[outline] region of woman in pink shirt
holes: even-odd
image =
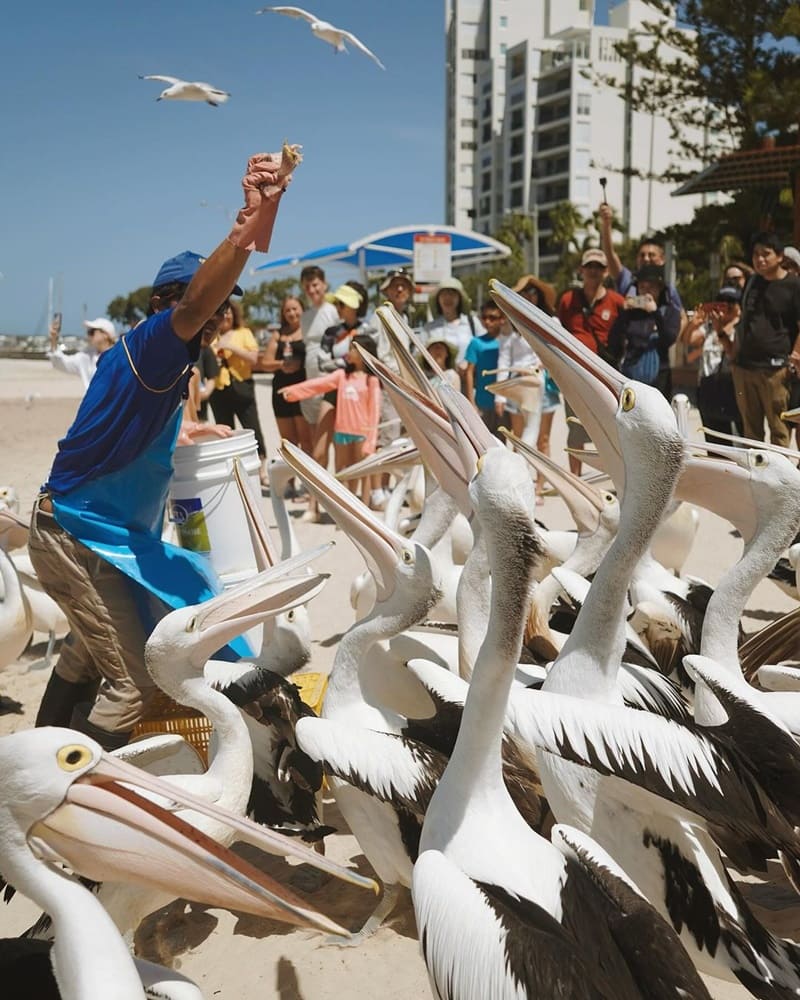
[[[367,374],[363,360],[355,345],[377,358],[377,347],[373,338],[365,333],[353,336],[346,358],[346,367],[281,389],[280,394],[289,402],[299,401],[321,395],[332,390],[337,390],[337,399],[333,438],[336,470],[339,471],[373,453],[376,448],[381,399],[380,383],[377,377]],[[361,498],[365,504],[369,505],[370,477],[361,479]],[[356,480],[347,481],[347,485],[354,493]]]

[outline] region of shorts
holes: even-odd
[[[333,437],[333,444],[343,445],[352,444],[365,441],[367,439],[362,435],[357,435],[338,432],[334,432]]]

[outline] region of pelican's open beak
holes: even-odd
[[[397,361],[403,379],[413,386],[423,395],[435,401],[437,400],[436,392],[421,367],[408,348],[405,343],[413,343],[434,371],[439,371],[438,367],[414,333],[391,304],[387,303],[376,309],[376,314],[384,329],[388,340]]]
[[[702,506],[731,522],[747,545],[758,529],[758,509],[752,491],[749,472],[746,466],[739,464],[740,450],[737,460],[732,462],[722,458],[715,459],[697,455],[688,455],[675,491],[675,498]],[[723,448],[715,444],[710,446],[710,450],[722,454]],[[690,450],[697,446],[691,441]]]
[[[368,369],[381,378],[384,391],[388,394],[404,424],[418,447],[421,458],[445,491],[453,497],[462,512],[469,517],[473,511],[466,487],[473,472],[466,473],[460,447],[447,412],[440,404],[432,402],[398,377],[395,373],[367,354],[362,354]],[[442,399],[446,393],[446,386],[439,386],[439,395]]]
[[[615,414],[622,389],[628,380],[587,348],[555,319],[550,317],[494,278],[489,284],[492,297],[518,331],[530,344],[554,378],[582,422],[601,456],[605,470],[610,475],[619,491],[624,487],[624,466],[616,429]]]
[[[592,535],[598,528],[601,515],[606,508],[607,502],[603,493],[549,458],[508,430],[501,428],[500,432],[529,463],[539,473],[554,487],[567,505],[580,533],[584,535]]]
[[[338,525],[349,537],[358,548],[375,580],[378,601],[388,600],[394,590],[394,583],[397,566],[409,548],[407,540],[393,531],[374,515],[354,494],[296,446],[284,440],[281,446],[281,454],[286,462],[301,478]]]
[[[420,463],[421,457],[418,449],[414,443],[406,438],[398,440],[340,471],[336,473],[336,477],[339,481],[346,482],[352,479],[360,478],[364,475],[380,475],[387,473],[402,475],[410,468]]]
[[[333,543],[326,543],[266,570],[198,606],[196,613],[186,627],[200,633],[200,640],[191,652],[192,661],[199,671],[213,653],[235,637],[261,622],[309,601],[320,592],[329,576],[321,574],[309,576],[303,572],[306,566],[329,550]]]
[[[63,862],[78,874],[96,881],[130,881],[196,901],[340,934],[343,929],[278,883],[171,812],[183,808],[209,816],[233,828],[239,838],[269,853],[295,857],[348,882],[377,891],[375,883],[339,866],[293,840],[197,798],[177,786],[103,753],[94,767],[73,781],[63,803],[29,829],[27,837],[30,847],[46,860]],[[156,795],[170,805],[168,810],[143,796]],[[77,743],[77,733],[75,751],[87,751]]]

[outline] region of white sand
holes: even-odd
[[[148,958],[169,962],[197,981],[208,997],[308,1000],[379,997],[383,1000],[431,997],[426,972],[419,951],[410,900],[407,896],[390,922],[360,948],[323,947],[319,935],[199,906],[176,904],[148,922],[137,944]],[[20,496],[22,513],[27,514],[55,451],[56,442],[68,427],[82,393],[79,380],[53,371],[47,362],[0,359],[0,455],[4,456],[0,483],[14,485]],[[291,504],[300,543],[310,546],[333,537],[337,545],[317,566],[332,575],[326,589],[309,607],[315,639],[311,670],[329,671],[338,637],[354,619],[349,603],[349,581],[364,567],[353,545],[331,524],[309,524],[298,519],[304,507]],[[741,552],[741,542],[732,537],[729,524],[701,511],[701,529],[685,570],[714,583]],[[24,703],[24,714],[0,716],[0,735],[31,726],[46,679],[45,671],[28,671],[27,665],[43,654],[44,645],[38,642],[0,676],[0,691]],[[742,884],[759,918],[774,932],[787,936],[800,934],[798,899],[777,873],[774,882]],[[358,929],[374,904],[365,892],[328,883],[309,897],[321,910],[353,929]],[[794,606],[772,583],[762,581],[751,600],[744,626],[751,631]],[[0,905],[0,937],[20,933],[34,918],[36,909],[18,898],[9,905]],[[369,868],[355,840],[346,831],[328,838],[328,854],[340,860],[352,860],[363,872]],[[269,387],[264,380],[257,389],[263,425],[271,453],[279,441],[271,411]],[[562,503],[549,497],[541,509],[541,519],[551,527],[571,527]],[[714,997],[736,1000],[751,995],[741,987],[708,980]],[[553,436],[554,455],[563,444],[566,432],[562,414],[558,414]],[[325,819],[343,831],[344,824],[332,804]],[[268,869],[282,879],[286,869],[271,863]],[[270,524],[272,509],[265,503]]]

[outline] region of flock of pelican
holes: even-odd
[[[179,703],[203,712],[215,730],[207,769],[178,737],[153,737],[109,755],[79,733],[43,728],[0,738],[0,871],[7,888],[30,897],[44,913],[26,937],[0,943],[0,974],[15,996],[82,998],[200,997],[196,987],[179,974],[132,959],[129,940],[144,916],[179,896],[320,930],[339,946],[361,942],[391,914],[402,887],[410,888],[422,952],[438,1000],[709,998],[701,973],[741,984],[760,999],[800,998],[800,945],[772,934],[751,910],[731,873],[764,875],[771,860],[780,864],[790,887],[800,891],[800,674],[787,660],[797,652],[795,613],[742,644],[740,620],[753,590],[787,552],[794,571],[800,515],[800,472],[784,453],[750,442],[701,448],[688,440],[682,418],[653,387],[626,381],[546,315],[497,282],[494,299],[552,373],[591,436],[595,450],[584,457],[610,477],[612,489],[572,475],[509,433],[505,443],[489,434],[465,399],[436,377],[430,382],[403,343],[416,340],[389,305],[377,310],[397,355],[400,375],[365,354],[403,420],[409,439],[341,474],[340,479],[390,470],[398,483],[383,517],[370,512],[344,484],[286,441],[270,468],[279,553],[240,469],[234,470],[256,555],[258,575],[202,605],[173,611],[156,626],[146,645],[146,663],[154,682]],[[326,548],[302,551],[280,497],[289,478],[299,477],[363,556],[367,571],[352,585],[356,620],[339,640],[320,717],[302,705],[288,675],[310,662],[311,632],[306,606],[326,585],[310,566]],[[323,824],[323,780],[382,886],[380,901],[361,929],[341,928],[299,891],[269,877],[228,850],[238,840],[370,890],[377,884],[314,850],[332,829]],[[728,519],[745,543],[740,560],[727,568],[715,588],[678,573],[698,523],[686,501]],[[17,656],[32,625],[18,574],[1,547],[0,666]],[[535,520],[535,476],[541,474],[562,497],[577,526],[570,532],[549,531]],[[258,625],[264,641],[252,663],[215,662],[213,652]]]

